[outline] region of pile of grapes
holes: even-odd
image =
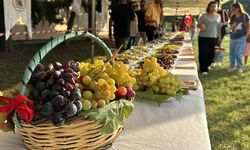
[[[133,88],[133,89],[138,90],[145,90],[147,88],[152,86],[156,81],[157,80],[162,77],[165,76],[166,72],[162,67],[161,68],[157,62],[157,58],[153,57],[152,58],[148,58],[144,59],[144,61],[142,69],[139,69],[136,76],[136,81],[137,81]]]
[[[137,83],[132,87],[136,90],[141,91],[149,89],[147,88],[152,88],[154,92],[154,93],[163,94],[169,97],[171,97],[173,96],[181,89],[182,83],[181,81],[177,79],[177,77],[167,72],[157,63],[157,59],[154,57],[150,58],[152,59],[145,59],[144,62],[142,69],[139,69],[137,75]]]
[[[29,83],[32,87],[29,98],[34,101],[36,108],[36,114],[35,119],[39,119],[47,117],[50,118],[55,126],[59,126],[64,124],[66,119],[73,116],[78,112],[82,110],[82,103],[80,100],[82,95],[80,89],[76,87],[77,83],[81,80],[78,79],[79,64],[73,61],[68,61],[62,65],[60,62],[55,62],[44,67],[42,64],[38,64],[35,69],[32,75]]]
[[[44,67],[42,64],[38,64],[31,76],[29,84],[31,87],[29,98],[35,102],[36,112],[35,121],[44,118],[50,119],[55,126],[60,126],[64,124],[66,120],[71,118],[81,111],[86,111],[92,108],[102,107],[114,100],[124,99],[130,99],[134,97],[135,93],[132,87],[135,84],[136,80],[133,76],[135,73],[127,67],[124,63],[120,61],[112,65],[109,63],[104,64],[104,62],[98,60],[93,63],[95,64],[83,63],[79,63],[72,61],[68,61],[62,65],[60,62],[55,62]]]
[[[166,54],[157,55],[159,54],[153,56],[157,58],[157,62],[160,66],[161,67],[165,69],[170,69],[173,65],[174,64],[177,57],[178,56]],[[142,61],[141,63],[140,61],[138,68],[141,69],[143,67],[144,61]]]
[[[174,38],[173,40],[178,41],[183,41],[185,37],[185,33],[180,32],[182,33],[177,34]]]
[[[156,58],[157,58],[157,62],[159,65],[165,69],[170,69],[173,65],[174,64],[177,57],[174,55],[166,55],[162,54],[164,55],[157,55]]]
[[[41,63],[37,65],[32,75],[29,83],[31,86],[31,90],[29,95],[29,99],[33,100],[36,108],[36,115],[33,121],[45,118],[50,119],[55,126],[59,126],[64,124],[66,120],[71,118],[81,111],[86,111],[93,108],[102,107],[114,100],[124,99],[130,99],[134,97],[135,93],[132,87],[135,84],[136,80],[133,76],[135,73],[127,67],[124,63],[120,61],[113,64],[108,63],[104,64],[104,62],[98,60],[93,63],[95,64],[83,63],[79,63],[72,61],[65,62],[63,65],[59,62],[55,62],[44,67]]]
[[[170,44],[165,44],[164,46],[158,49],[161,53],[168,54],[178,54],[179,53],[178,49],[182,47],[180,45]]]
[[[170,73],[167,73],[166,75],[160,78],[154,83],[152,87],[154,92],[160,94],[164,94],[168,96],[168,97],[172,97],[176,95],[179,90],[180,90],[183,84],[180,80],[177,79],[177,77]]]
[[[103,64],[105,63],[101,60],[97,60],[92,64],[82,62],[80,65],[80,75],[83,86],[83,96],[82,100],[83,104],[83,110],[88,110],[92,108],[101,107],[102,107],[114,100],[118,100],[122,98],[129,99],[134,97],[135,93],[132,88],[133,85],[136,81],[134,77],[131,77],[132,71],[128,69],[128,67],[120,61],[112,65],[109,63]]]

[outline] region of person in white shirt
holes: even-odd
[[[134,20],[131,20],[130,29],[130,37],[128,42],[127,49],[130,49],[134,44],[135,46],[136,40],[140,35],[139,36],[138,23],[138,18],[136,13],[135,13],[138,7],[137,2],[135,1],[131,1],[130,4],[130,6],[134,12],[135,18]]]

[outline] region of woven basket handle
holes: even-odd
[[[34,56],[30,61],[28,65],[27,65],[25,69],[21,87],[20,87],[19,91],[20,95],[23,95],[26,89],[26,87],[30,79],[32,73],[37,65],[44,57],[47,54],[55,47],[61,43],[69,39],[77,37],[85,37],[89,38],[93,40],[104,49],[105,52],[108,57],[112,57],[112,53],[111,52],[105,43],[100,39],[92,34],[91,34],[88,32],[72,32],[58,37],[49,42],[40,49]]]

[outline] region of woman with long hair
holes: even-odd
[[[245,12],[243,6],[239,3],[234,3],[231,8],[232,16],[230,20],[231,29],[232,31],[230,34],[230,67],[228,71],[229,72],[231,72],[235,70],[235,61],[237,64],[239,74],[243,72],[243,66],[242,61],[243,51],[246,45],[246,36],[249,32],[249,16]]]
[[[219,35],[220,29],[219,31],[220,27],[221,19],[220,15],[216,13],[217,11],[217,4],[215,1],[211,1],[208,5],[205,13],[202,15],[201,16],[198,21],[198,26],[200,29],[198,40],[199,54],[199,60],[200,72],[203,74],[208,74],[208,69],[211,65],[213,61],[215,53],[216,38],[219,37],[220,40],[220,33]]]

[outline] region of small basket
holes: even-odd
[[[74,120],[59,127],[54,126],[51,122],[47,121],[41,123],[37,125],[33,124],[26,124],[22,119],[19,123],[16,112],[14,112],[14,116],[13,120],[18,127],[24,142],[24,144],[27,148],[32,150],[37,149],[47,149],[52,150],[68,149],[72,150],[79,149],[88,149],[90,150],[99,148],[109,144],[118,136],[122,129],[121,126],[112,133],[110,134],[104,134],[101,132],[102,124],[99,124],[94,121],[85,120],[80,118]],[[37,65],[42,59],[46,54],[59,44],[63,42],[68,39],[81,36],[82,37],[88,37],[96,42],[104,49],[107,56],[112,58],[112,54],[108,47],[98,38],[91,34],[87,32],[72,32],[54,39],[41,48],[35,55],[31,60],[29,64],[26,68],[24,74],[23,80],[20,89],[20,95],[23,95],[32,73]]]

